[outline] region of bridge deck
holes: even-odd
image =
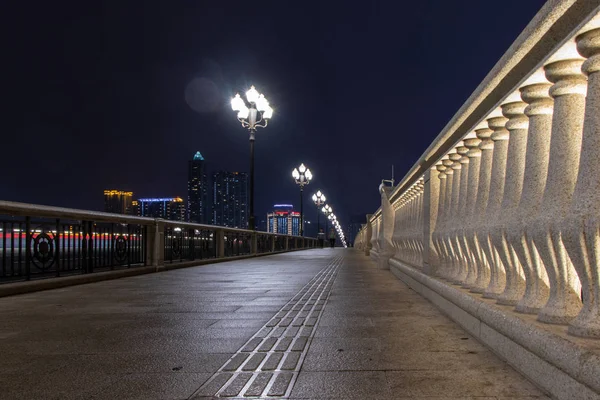
[[[247,396],[305,399],[423,399],[438,398],[517,399],[546,398],[539,390],[471,337],[429,303],[392,276],[390,272],[377,270],[372,262],[354,250],[326,249],[305,251],[146,275],[0,299],[0,399],[175,399]]]

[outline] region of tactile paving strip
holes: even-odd
[[[338,269],[343,257],[338,257],[322,270],[287,303],[252,337],[208,380],[190,397],[191,399],[206,397],[237,398],[285,398],[289,397],[299,372],[332,287]]]

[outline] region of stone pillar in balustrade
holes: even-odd
[[[569,211],[577,177],[581,149],[587,80],[580,70],[584,60],[576,52],[574,43],[569,42],[556,54],[544,68],[547,79],[554,84],[550,89],[550,94],[554,99],[554,110],[553,114],[548,175],[538,219],[531,226],[529,231],[545,267],[549,279],[550,289],[548,301],[538,314],[538,319],[543,322],[565,324],[571,321],[581,310],[581,302],[578,295],[579,289],[579,281],[570,259],[566,252],[561,236],[562,224]]]
[[[460,155],[456,153],[456,150],[452,150],[448,155],[448,160],[443,161],[444,165],[447,166],[446,174],[447,176],[447,212],[445,226],[442,236],[443,243],[445,247],[447,256],[445,265],[443,267],[443,277],[447,279],[451,280],[454,272],[455,252],[451,238],[451,234],[458,206],[458,196],[460,184]]]
[[[535,221],[539,212],[547,177],[550,148],[553,106],[553,101],[549,94],[550,83],[546,79],[542,70],[533,74],[520,89],[522,100],[528,104],[524,111],[529,120],[523,190],[518,208],[515,213],[516,226],[507,232],[508,240],[512,245],[522,267],[525,278],[525,293],[514,309],[519,312],[536,314],[548,299],[548,278],[536,247],[527,231],[529,226]]]
[[[436,169],[438,173],[438,205],[437,218],[435,224],[431,224],[433,232],[431,236],[433,245],[437,254],[437,258],[435,264],[431,258],[428,263],[428,268],[430,275],[440,275],[440,269],[444,262],[446,256],[440,236],[440,232],[443,230],[443,226],[445,222],[446,208],[446,192],[447,176],[445,172],[447,168],[441,161],[436,164]],[[430,181],[436,178],[430,177]],[[424,224],[427,224],[426,219]]]
[[[373,214],[367,214],[366,217],[366,227],[364,243],[364,251],[366,256],[370,256],[370,251],[372,247],[371,239],[372,237],[372,230],[373,230],[371,221],[372,215]]]
[[[390,196],[393,189],[392,187],[380,186],[380,193],[382,201],[381,204],[381,217],[379,238],[379,242],[378,269],[389,269],[389,260],[394,254],[394,248],[392,244],[392,237],[394,229],[394,209],[389,199]]]
[[[452,237],[458,252],[454,269],[453,282],[457,284],[462,284],[467,274],[467,255],[465,247],[464,234],[464,226],[466,211],[466,204],[468,184],[469,159],[466,155],[470,149],[464,146],[464,140],[461,146],[456,148],[457,152],[461,157],[459,161],[461,165],[460,174],[460,182],[458,198],[458,202],[457,217],[454,222]]]
[[[467,197],[465,205],[464,223],[462,227],[463,231],[461,235],[463,242],[463,246],[467,260],[467,271],[463,283],[463,287],[470,288],[475,282],[477,277],[476,270],[476,255],[477,249],[474,242],[474,232],[472,228],[475,221],[474,209],[477,197],[478,185],[480,172],[481,152],[479,148],[481,141],[474,133],[468,136],[464,141],[465,147],[469,148],[466,156],[469,158],[468,169]]]
[[[481,151],[477,196],[469,230],[468,231],[468,238],[471,242],[470,247],[474,249],[473,255],[475,259],[475,269],[476,277],[475,282],[471,285],[470,290],[475,293],[483,293],[488,286],[490,281],[490,268],[484,251],[483,246],[488,246],[487,253],[491,254],[489,239],[482,242],[479,241],[478,234],[480,230],[486,223],[485,218],[490,190],[490,182],[492,171],[492,164],[494,143],[491,139],[492,132],[485,121],[475,128],[476,137],[481,140],[479,147]]]
[[[460,161],[462,156],[456,152],[458,148],[455,148],[453,153],[449,153],[449,157],[452,162],[451,168],[453,171],[450,217],[446,229],[446,236],[445,240],[447,244],[450,255],[449,274],[448,278],[453,281],[458,274],[459,268],[459,264],[461,257],[460,248],[457,241],[455,239],[456,226],[460,224],[458,213],[459,213],[459,205],[461,181],[461,171],[462,165]],[[462,147],[462,140],[458,147]]]
[[[528,124],[528,119],[524,113],[526,105],[522,100],[518,91],[509,96],[501,107],[503,114],[507,119],[505,126],[509,133],[507,160],[511,160],[506,165],[504,190],[502,204],[497,218],[490,229],[491,242],[495,247],[505,268],[506,282],[504,291],[497,298],[498,304],[515,305],[522,298],[525,290],[524,277],[520,263],[511,243],[507,239],[508,232],[516,229],[519,224],[515,217],[521,197],[525,164]]]
[[[490,177],[490,191],[488,197],[488,203],[486,207],[485,218],[484,222],[481,228],[478,232],[478,240],[484,252],[490,268],[490,280],[488,286],[485,290],[483,295],[487,298],[496,298],[505,290],[506,278],[504,266],[496,248],[492,242],[492,234],[495,223],[498,219],[501,212],[501,206],[504,193],[505,175],[507,158],[509,133],[505,126],[507,119],[502,114],[501,109],[497,109],[492,112],[487,120],[488,126],[493,132],[490,139],[494,142],[492,160],[492,169]]]
[[[582,285],[582,296],[583,306],[581,311],[571,323],[568,331],[572,334],[600,338],[600,195],[600,179],[598,175],[600,168],[600,28],[596,27],[577,36],[577,48],[580,54],[587,58],[581,69],[588,77],[582,145],[578,176],[571,207],[567,218],[562,225],[564,244],[572,260]]]

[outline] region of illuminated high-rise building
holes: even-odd
[[[198,150],[188,164],[188,200],[187,221],[206,224],[210,224],[209,199],[208,190],[209,188],[204,158]]]
[[[248,229],[248,174],[240,172],[217,171],[213,174],[212,187],[213,185],[212,204],[212,224],[216,225]]]
[[[117,190],[104,190],[104,210],[105,212],[121,214],[133,214],[132,202],[133,192],[128,192]]]
[[[182,198],[178,197],[172,198],[146,198],[138,199],[138,203],[139,215],[143,217],[160,218],[178,221],[186,221],[186,211],[185,204]]]
[[[293,210],[293,205],[289,204],[275,204],[273,213],[267,213],[267,231],[273,233],[298,236],[300,233],[300,213]]]

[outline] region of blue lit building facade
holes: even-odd
[[[143,198],[137,200],[137,205],[138,215],[143,217],[160,218],[177,221],[186,221],[186,208],[183,199],[179,197],[175,197],[173,198]]]
[[[300,233],[300,213],[293,210],[293,205],[289,204],[275,204],[273,212],[267,214],[267,231],[273,233],[298,236]]]

